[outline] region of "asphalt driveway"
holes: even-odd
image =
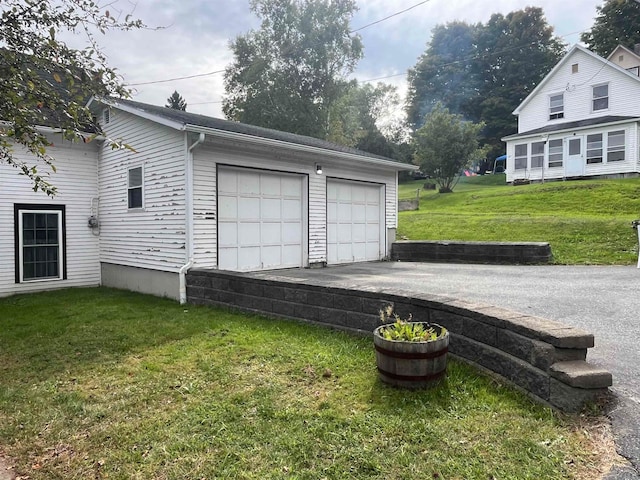
[[[612,389],[618,400],[611,414],[618,452],[631,461],[634,468],[620,468],[607,479],[638,479],[640,469],[640,377],[637,372],[640,365],[640,269],[627,266],[511,266],[384,262],[331,267],[320,269],[269,271],[270,279],[281,275],[284,279],[301,281],[312,284],[378,291],[394,291],[419,292],[484,303],[554,320],[592,332],[595,337],[595,347],[590,349],[587,360],[612,372],[614,381]]]

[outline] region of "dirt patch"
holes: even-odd
[[[0,480],[17,480],[17,475],[14,469],[13,463],[0,452]]]

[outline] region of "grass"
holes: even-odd
[[[451,362],[447,381],[434,390],[416,392],[396,390],[379,383],[371,340],[312,326],[192,306],[184,307],[170,301],[128,292],[100,288],[66,290],[0,299],[0,451],[15,461],[17,470],[33,479],[231,479],[426,479],[487,479],[594,478],[607,467],[593,435],[602,430],[594,418],[566,417],[533,403],[520,394],[459,362]]]
[[[463,178],[452,194],[442,194],[422,189],[420,211],[400,212],[398,235],[414,240],[526,241],[545,241],[551,244],[555,264],[587,264],[628,265],[636,263],[638,251],[637,232],[631,228],[631,221],[640,216],[640,178],[619,180],[586,180],[515,186],[504,185],[504,175],[488,175],[481,177]],[[411,198],[424,182],[412,182],[400,186],[399,198]]]

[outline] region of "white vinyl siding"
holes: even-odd
[[[33,192],[30,180],[5,163],[0,163],[0,264],[4,266],[0,270],[0,296],[39,291],[56,288],[84,286],[95,286],[100,284],[99,247],[99,239],[87,225],[92,203],[97,198],[97,142],[83,143],[72,143],[53,133],[49,138],[52,144],[48,149],[48,153],[53,157],[57,172],[51,174],[49,180],[57,189],[57,195],[52,198],[41,192]],[[20,252],[15,250],[15,217],[14,207],[17,204],[27,205],[30,210],[41,211],[41,206],[64,205],[67,260],[63,268],[67,278],[40,279],[21,283],[16,281],[16,257]],[[20,148],[15,146],[14,153],[16,158],[26,160],[29,165],[38,165],[39,172],[45,172],[49,169],[40,163]]]
[[[120,138],[133,149],[112,150],[107,144],[103,147],[99,170],[101,262],[172,272],[177,272],[186,262],[186,231],[185,170],[186,147],[184,134],[175,130],[138,117],[120,110],[111,109],[110,124],[103,126],[110,138]],[[140,168],[144,174],[144,208],[128,209],[129,169]]]
[[[570,59],[566,62],[547,79],[538,93],[531,98],[520,110],[518,116],[518,132],[522,133],[547,126],[599,117],[604,115],[619,116],[640,116],[640,78],[634,77],[579,50],[575,50]],[[593,86],[608,84],[608,110],[593,110]],[[563,120],[550,120],[550,96],[564,91],[563,100]],[[579,72],[571,74],[571,63],[579,63]]]

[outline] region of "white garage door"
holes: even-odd
[[[384,256],[381,246],[381,242],[384,238],[383,230],[384,222],[382,203],[382,189],[381,185],[334,180],[328,179],[327,184],[327,263],[334,264],[378,260]]]
[[[304,220],[305,216],[304,185],[302,176],[220,166],[218,174],[218,265],[220,269],[238,271],[250,271],[279,268],[300,267],[304,265]]]

